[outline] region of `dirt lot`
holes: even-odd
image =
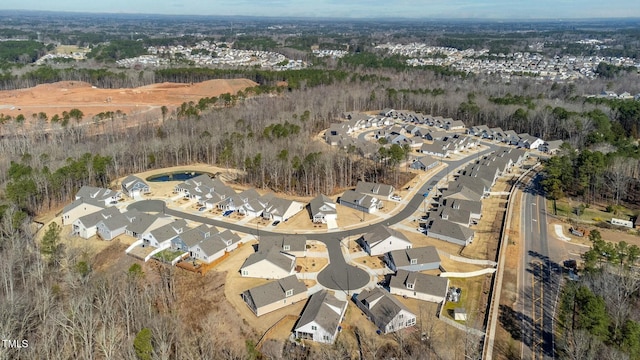
[[[218,96],[224,93],[235,93],[248,87],[256,86],[257,84],[247,79],[217,79],[194,84],[171,83],[154,84],[137,88],[117,89],[99,89],[86,82],[68,81],[49,84],[42,84],[32,88],[14,90],[0,91],[1,113],[15,117],[22,113],[27,119],[25,126],[42,126],[35,121],[31,121],[31,114],[43,112],[50,118],[55,114],[61,115],[63,111],[68,111],[74,108],[80,109],[84,114],[84,123],[93,123],[92,116],[102,112],[120,110],[129,116],[133,115],[148,114],[150,118],[159,119],[161,115],[160,106],[167,106],[171,111],[184,102],[192,101],[197,102],[200,98]]]
[[[322,270],[328,263],[328,258],[321,258],[306,257],[302,258],[296,258],[296,269],[300,268],[300,272],[318,272]]]
[[[367,257],[363,257],[355,259],[354,262],[365,266],[371,269],[381,269],[385,267],[385,265],[382,259],[382,256],[378,257],[378,256],[371,257],[369,256],[365,256]]]

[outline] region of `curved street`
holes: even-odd
[[[342,252],[341,239],[358,233],[358,229],[352,229],[331,232],[301,234],[308,239],[322,242],[326,245],[329,257],[329,264],[317,275],[317,281],[324,287],[335,290],[348,291],[359,289],[365,286],[369,281],[368,272],[347,263]],[[180,218],[258,236],[263,235],[281,235],[286,236],[287,234],[274,232],[214,219],[182,211],[167,208],[165,202],[161,200],[142,200],[129,205],[126,209],[134,209],[145,212],[157,212]],[[488,148],[484,150],[467,156],[458,160],[448,162],[449,167],[442,169],[425,182],[401,211],[387,219],[383,219],[377,223],[364,225],[361,229],[370,228],[378,224],[391,225],[398,223],[409,217],[420,207],[424,199],[423,194],[427,192],[428,184],[434,180],[439,181],[445,177],[450,172],[454,172],[461,166],[468,162],[473,158],[478,158],[498,149],[498,145],[484,143]]]

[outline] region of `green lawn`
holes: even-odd
[[[184,254],[184,252],[180,251],[175,251],[167,249],[166,249],[154,255],[155,256],[153,257],[166,262],[170,262],[180,255]]]

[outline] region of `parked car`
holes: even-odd
[[[225,217],[227,217],[231,215],[234,211],[232,210],[228,210],[224,212],[223,215]]]
[[[401,200],[401,197],[398,195],[392,195],[391,198],[392,200],[399,201]]]
[[[424,215],[420,217],[420,220],[427,220],[429,219],[429,215]]]
[[[204,207],[200,207],[198,210],[199,212],[203,212],[206,211],[207,208],[203,206]]]
[[[273,226],[277,226],[280,222],[281,221],[277,220],[273,222],[272,225]]]

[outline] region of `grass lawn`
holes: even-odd
[[[619,205],[617,215],[611,212],[607,212],[605,207],[598,205],[592,205],[584,208],[579,216],[576,213],[575,209],[584,203],[566,198],[564,198],[556,201],[556,205],[557,215],[563,217],[584,222],[602,222],[600,221],[610,222],[612,218],[627,220],[635,215],[633,211],[622,206]],[[552,200],[548,200],[548,209],[553,213],[554,206]]]
[[[153,257],[166,262],[170,262],[180,255],[184,254],[184,252],[180,251],[175,251],[167,249],[166,249],[154,255]]]

